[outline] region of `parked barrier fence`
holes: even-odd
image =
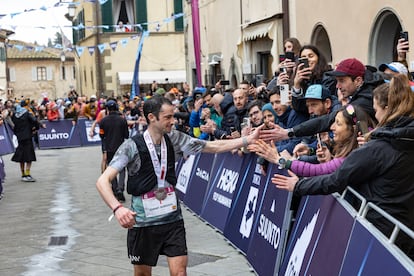
[[[315,196],[306,196],[302,198],[291,228],[291,193],[276,188],[269,179],[276,173],[288,175],[276,165],[269,164],[266,176],[262,176],[255,154],[248,154],[242,157],[230,153],[214,154],[202,153],[178,160],[176,165],[177,177],[177,194],[184,204],[202,219],[223,234],[225,238],[245,256],[258,275],[414,275],[414,263],[394,243],[396,235],[402,231],[414,240],[414,232],[394,218],[361,196],[349,186],[341,195]],[[92,122],[80,119],[75,126],[69,119],[56,122],[46,122],[46,128],[39,130],[39,144],[41,149],[71,147],[95,145],[100,143],[97,127],[93,138],[88,135]],[[372,208],[396,226],[390,238],[386,237],[364,217]],[[14,151],[15,145],[12,130],[4,123],[0,128],[0,156]],[[346,200],[350,194],[359,202],[357,209]]]

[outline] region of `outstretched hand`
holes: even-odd
[[[286,176],[278,174],[274,174],[274,177],[271,178],[271,182],[276,185],[277,188],[285,190],[292,192],[294,191],[295,186],[299,179],[296,174],[295,175],[292,171],[288,170],[288,172],[289,176]]]
[[[254,152],[259,156],[262,157],[268,161],[272,163],[277,163],[280,157],[280,156],[275,145],[272,140],[269,144],[260,139],[253,144],[250,144],[247,148],[249,151]]]
[[[270,129],[265,129],[262,127],[260,127],[260,134],[259,138],[265,141],[269,141],[273,140],[274,141],[278,141],[285,140],[289,138],[287,134],[287,130],[286,130],[278,125],[270,122],[268,126],[272,128]]]

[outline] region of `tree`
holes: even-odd
[[[62,41],[62,34],[60,32],[56,32],[55,35],[54,42],[53,40],[54,45],[58,44],[62,45],[63,44]]]

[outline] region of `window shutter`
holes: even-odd
[[[46,75],[46,79],[49,81],[53,80],[53,68],[51,67],[47,67]]]
[[[10,82],[15,82],[16,80],[15,68],[14,67],[10,67],[9,70],[9,74]]]
[[[148,19],[147,18],[147,1],[145,0],[136,0],[136,20],[137,24],[147,23]],[[148,24],[144,24],[140,26],[144,29],[142,30],[148,30]]]
[[[32,67],[32,81],[37,81],[38,80],[37,77],[37,68],[36,67]]]
[[[180,32],[184,31],[184,18],[182,17],[175,19],[175,30],[176,32]],[[182,0],[174,0],[174,14],[178,14],[183,12]]]
[[[110,26],[114,25],[113,21],[112,10],[112,1],[106,1],[106,3],[105,4],[101,4],[101,9],[102,25],[106,25]],[[103,32],[111,32],[116,31],[111,28],[105,29],[107,28],[102,28]]]

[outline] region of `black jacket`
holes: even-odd
[[[402,117],[396,121],[374,131],[370,141],[363,146],[351,152],[337,171],[332,174],[302,179],[297,183],[294,191],[296,195],[325,194],[343,191],[348,184],[370,202],[372,202],[409,227],[414,230],[414,118]],[[369,212],[367,218],[384,233],[389,234],[392,229],[391,225],[374,212]]]
[[[313,118],[294,127],[293,126],[294,132],[296,137],[306,136],[310,136],[315,134],[321,132],[329,131],[331,124],[335,121],[336,112],[332,112],[326,115],[315,118]],[[378,84],[365,82],[358,91],[357,90],[351,98],[349,103],[360,107],[366,112],[367,112],[374,121],[376,121],[375,116],[375,112],[373,106],[372,92]]]
[[[129,138],[129,132],[127,123],[126,119],[122,117],[120,113],[116,111],[111,111],[108,115],[103,118],[99,124],[100,130],[100,136],[107,152],[115,153],[119,146],[123,143],[125,139]]]
[[[214,137],[218,139],[222,139],[226,136],[231,134],[232,130],[231,131],[232,126],[236,130],[240,132],[240,124],[247,113],[246,109],[237,110],[234,105],[233,98],[231,93],[226,93],[223,100],[220,104],[220,108],[223,114],[223,118],[221,122],[221,128],[217,128],[214,133]]]
[[[14,125],[13,131],[19,141],[29,140],[32,139],[34,129],[39,129],[39,123],[35,117],[29,112],[24,108],[18,108],[14,113],[12,117],[12,121]]]

